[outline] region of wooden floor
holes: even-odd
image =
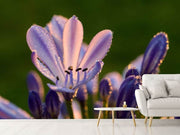
[[[112,123],[112,119],[101,119],[99,126],[98,128],[97,125],[97,119],[83,119],[69,120],[71,119],[65,120],[61,119],[59,120],[0,120],[0,135],[180,135],[180,120],[170,120],[164,119],[166,120],[158,119],[153,119],[152,126],[150,127],[145,125],[143,119],[136,119],[136,128],[134,125],[132,119],[115,119],[114,124]]]

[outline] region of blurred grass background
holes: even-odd
[[[144,52],[150,40],[157,32],[163,31],[169,34],[170,48],[164,61],[161,67],[161,73],[180,73],[180,61],[179,63],[180,55],[180,14],[179,16],[180,11],[179,4],[180,6],[180,1],[176,0],[131,0],[68,0],[64,1],[60,0],[4,0],[6,1],[1,0],[0,3],[0,78],[0,95],[8,99],[25,110],[29,111],[27,102],[28,98],[28,93],[26,85],[26,79],[27,73],[31,70],[36,70],[31,61],[30,57],[31,53],[26,42],[26,30],[33,24],[44,26],[49,22],[54,14],[62,15],[68,18],[75,14],[83,24],[84,28],[84,41],[88,44],[95,34],[104,29],[111,29],[113,32],[113,42],[110,51],[104,60],[105,64],[102,72],[99,77],[101,77],[107,73],[113,71],[123,72],[124,67],[128,65],[128,63]],[[42,76],[46,92],[48,89],[46,83],[49,81]]]

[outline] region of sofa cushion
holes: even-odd
[[[168,92],[169,92],[169,96],[172,97],[180,97],[180,81],[176,80],[165,80]]]
[[[164,97],[167,97],[168,95],[165,84],[164,80],[160,79],[152,79],[154,80],[149,80],[149,82],[146,86],[148,90],[148,92],[149,92],[152,99]]]
[[[154,99],[149,99],[147,102],[147,108],[150,109],[180,109],[180,98],[177,98],[170,97],[166,98],[162,98]]]
[[[142,85],[139,85],[139,89],[142,90],[147,100],[148,99],[150,98],[150,95],[147,89],[147,88]]]

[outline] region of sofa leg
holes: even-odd
[[[150,128],[152,124],[153,117],[150,117],[149,126]]]
[[[148,117],[146,115],[145,120],[145,125],[147,122]]]

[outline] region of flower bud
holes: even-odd
[[[103,101],[107,100],[109,97],[112,91],[112,88],[110,79],[106,78],[102,79],[100,83],[99,88],[100,95]]]
[[[41,99],[43,99],[44,93],[44,89],[41,78],[40,77],[35,71],[32,71],[28,73],[27,80],[27,86],[29,91],[35,91],[39,94]]]
[[[122,107],[123,106],[123,102],[126,101],[128,107],[134,107],[138,106],[136,104],[135,94],[135,90],[136,90],[138,85],[136,84],[139,83],[136,77],[134,76],[130,76],[123,81],[119,90],[119,93],[116,106],[118,107]],[[117,112],[117,117],[120,118],[129,118],[130,116],[130,112]]]
[[[47,95],[45,101],[46,106],[48,114],[49,113],[51,117],[52,118],[57,118],[59,114],[60,107],[60,103],[59,98],[56,92],[51,90],[50,90]]]
[[[132,68],[128,69],[128,70],[125,75],[125,79],[126,78],[132,75],[137,76],[139,76],[140,75],[137,69],[135,68]]]
[[[163,32],[159,32],[161,33],[157,33],[152,39],[149,43],[144,54],[144,57],[142,62],[141,71],[141,75],[146,74],[158,73],[157,72],[158,68],[162,63],[166,55],[167,51],[169,48],[169,43],[167,34]]]
[[[42,118],[42,104],[38,93],[34,91],[30,91],[29,94],[28,103],[30,111],[34,118],[38,119]]]

